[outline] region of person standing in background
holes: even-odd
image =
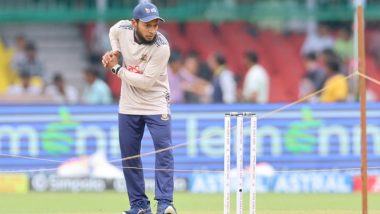
[[[320,102],[328,103],[335,102],[343,102],[347,100],[348,94],[348,84],[347,80],[343,74],[341,74],[340,68],[340,64],[338,61],[334,60],[329,60],[327,63],[327,79],[324,86],[325,90],[321,93],[320,100]]]
[[[24,35],[18,35],[15,40],[14,48],[14,52],[11,63],[13,71],[14,70],[19,71],[20,69],[19,65],[25,61],[26,61],[26,49],[27,43],[26,39]]]
[[[303,57],[305,58],[304,59],[305,73],[302,79],[301,80],[299,88],[299,98],[303,98],[322,89],[325,81],[326,77],[325,73],[322,68],[318,63],[317,57],[315,53],[310,53]],[[319,100],[319,95],[315,95],[310,97],[306,100],[304,101],[311,102],[315,102]]]
[[[314,53],[318,54],[322,52],[323,50],[328,49],[333,49],[335,44],[334,38],[332,36],[330,32],[330,28],[326,25],[321,23],[316,23],[316,21],[314,20],[309,20],[307,23],[307,34],[301,50],[302,51],[302,55],[305,55],[310,53]]]
[[[212,99],[214,103],[232,103],[236,102],[236,82],[233,74],[226,66],[226,60],[224,56],[220,53],[213,53],[208,59],[208,64],[210,68],[213,72],[213,76],[212,85],[213,86]]]
[[[35,44],[31,42],[28,42],[25,47],[25,56],[23,56],[21,52],[19,54],[19,58],[15,59],[16,60],[12,62],[12,67],[16,70],[18,75],[20,76],[22,72],[26,72],[30,74],[31,76],[31,81],[33,85],[38,85],[43,88],[44,82],[44,64],[43,62],[38,56],[37,48]],[[21,37],[19,43],[21,49],[23,43]],[[22,49],[18,50],[22,51]]]
[[[82,95],[82,102],[85,104],[111,104],[112,102],[112,95],[110,89],[106,83],[101,79],[98,76],[98,75],[97,71],[93,68],[88,68],[84,71],[86,84]]]
[[[265,69],[259,64],[259,60],[257,54],[254,52],[247,52],[245,55],[245,63],[249,69],[245,77],[243,85],[242,97],[244,102],[261,103],[267,103],[269,98],[269,78],[267,73]]]
[[[41,79],[43,82],[44,72],[44,64],[42,61],[38,56],[37,48],[35,44],[31,42],[30,42],[26,44],[25,49],[25,57],[22,57],[21,53],[20,55],[20,60],[16,61],[14,65],[18,72],[24,71],[28,71],[32,77],[37,77]],[[42,82],[41,82],[41,83],[42,86]]]
[[[341,27],[338,32],[338,36],[336,40],[335,39],[335,44],[334,49],[336,53],[341,59],[344,63],[349,64],[350,62],[353,58],[353,49],[354,44],[353,42],[351,29],[347,27]]]
[[[182,57],[179,51],[174,50],[171,54],[169,61],[168,71],[168,75],[171,94],[171,103],[184,103],[184,95],[183,82],[183,78],[181,73],[183,69]]]

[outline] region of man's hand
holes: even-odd
[[[110,69],[117,64],[118,64],[118,60],[119,56],[120,53],[117,51],[109,51],[105,53],[102,58],[102,63],[105,68]]]

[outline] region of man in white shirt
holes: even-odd
[[[302,47],[302,54],[305,55],[310,53],[314,53],[319,54],[324,50],[329,49],[333,49],[335,45],[335,41],[330,33],[328,26],[322,24],[318,24],[313,20],[309,20],[307,24],[307,35]]]
[[[78,91],[75,87],[71,85],[66,83],[64,78],[62,74],[60,73],[56,73],[53,78],[53,80],[52,84],[48,85],[45,90],[44,93],[45,95],[50,96],[54,103],[59,104],[76,104],[79,102],[79,98]]]
[[[263,103],[267,103],[269,98],[269,79],[266,70],[262,66],[258,64],[258,55],[254,52],[247,52],[245,55],[246,66],[250,68],[245,77],[242,94],[244,102]]]
[[[170,97],[167,70],[167,66],[170,53],[170,47],[165,37],[157,31],[159,22],[164,21],[159,15],[157,7],[151,3],[145,1],[140,3],[133,9],[133,20],[122,20],[112,26],[109,33],[112,50],[104,55],[102,61],[103,65],[110,70],[122,80],[121,93],[119,105],[119,136],[123,169],[126,182],[131,209],[122,214],[151,214],[150,203],[145,193],[145,186],[141,160],[140,156],[141,142],[144,132],[145,125],[147,125],[153,140],[156,151],[155,198],[158,202],[157,209],[157,214],[175,214],[176,211],[172,203],[173,199],[173,172],[174,164],[172,152],[171,122],[169,101]],[[118,64],[118,56],[123,56],[123,65]]]

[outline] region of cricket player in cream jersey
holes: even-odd
[[[130,210],[122,214],[152,214],[149,200],[145,193],[145,185],[140,154],[141,142],[146,125],[153,139],[156,155],[155,165],[156,169],[155,176],[155,198],[158,202],[157,207],[157,214],[176,214],[176,210],[173,205],[173,171],[174,163],[172,151],[171,122],[169,101],[170,95],[167,72],[167,66],[170,53],[170,47],[165,37],[157,31],[159,23],[164,21],[159,15],[158,9],[154,4],[145,1],[140,3],[133,9],[133,20],[122,20],[111,27],[109,34],[112,50],[104,54],[102,60],[103,66],[110,70],[122,80],[121,95],[119,103],[119,137],[123,168],[130,204]],[[123,58],[123,64],[118,64],[118,57]]]

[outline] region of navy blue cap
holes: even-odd
[[[133,11],[133,18],[137,20],[140,20],[144,22],[148,22],[153,20],[158,19],[164,22],[166,21],[160,17],[159,14],[157,7],[153,4],[147,1],[143,1],[136,6]]]

